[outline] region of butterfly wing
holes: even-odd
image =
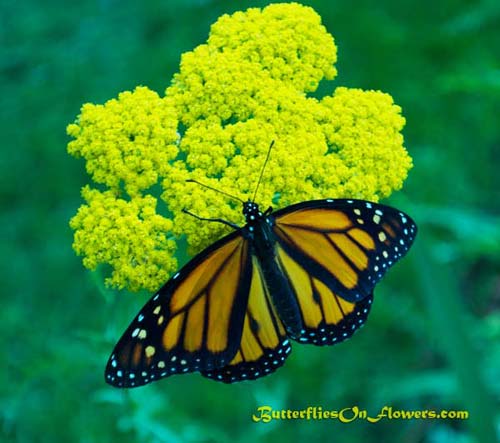
[[[235,231],[199,254],[175,275],[146,303],[117,344],[107,364],[105,378],[108,383],[118,387],[128,387],[139,386],[173,374],[212,370],[226,365],[232,361],[239,350],[241,339],[252,278],[252,264],[249,253],[248,241],[244,239],[239,231]]]
[[[289,282],[301,312],[303,325],[299,341],[319,345],[335,344],[350,337],[366,320],[372,303],[374,286],[391,266],[407,252],[415,237],[417,228],[409,216],[391,207],[360,200],[321,200],[301,203],[279,210],[274,214],[275,220],[276,251],[278,264]]]
[[[290,342],[287,338],[284,326],[275,310],[259,264],[257,258],[252,256],[252,276],[249,299],[244,319],[243,332],[238,350],[230,363],[224,367],[202,372],[203,376],[227,383],[255,379],[270,374],[283,365],[291,350]]]
[[[343,299],[352,302],[360,300],[372,293],[375,285],[392,265],[406,254],[414,239],[417,231],[416,225],[409,216],[391,207],[360,200],[320,200],[296,204],[276,212],[274,230],[279,246],[295,261],[311,275],[319,279]]]

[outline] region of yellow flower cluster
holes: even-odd
[[[116,191],[122,186],[131,197],[152,186],[158,182],[159,178],[165,175],[171,161],[177,156],[177,120],[175,111],[167,100],[160,98],[157,93],[144,87],[139,87],[133,92],[120,93],[118,99],[111,99],[104,105],[85,104],[76,123],[68,126],[67,133],[76,139],[68,143],[68,152],[72,155],[85,158],[87,171],[96,183],[101,183]]]
[[[153,292],[158,286],[158,280],[164,281],[168,278],[169,270],[176,269],[177,263],[173,257],[176,247],[174,240],[167,238],[172,228],[172,221],[156,214],[157,200],[152,196],[136,197],[130,201],[117,198],[112,191],[101,192],[85,186],[81,193],[87,204],[80,207],[75,217],[71,220],[70,225],[75,231],[74,247],[77,253],[84,255],[83,264],[90,269],[95,269],[98,264],[106,263],[112,266],[112,276],[105,281],[108,285],[120,288],[126,287],[134,291],[144,288]]]
[[[412,162],[403,146],[401,110],[388,94],[338,87],[332,95],[319,99],[310,96],[321,80],[332,80],[335,76],[336,46],[313,9],[295,3],[271,5],[223,16],[212,26],[208,42],[183,55],[180,68],[163,98],[145,88],[139,88],[101,106],[85,105],[77,122],[67,130],[75,139],[69,145],[70,153],[84,157],[94,181],[107,185],[110,192],[86,191],[87,206],[82,207],[71,223],[75,233],[75,250],[85,256],[84,265],[93,269],[98,263],[110,263],[114,270],[111,284],[132,289],[158,287],[175,268],[173,257],[176,248],[169,243],[161,265],[151,251],[159,251],[168,234],[177,239],[185,235],[191,254],[200,250],[227,232],[227,226],[201,222],[181,212],[184,207],[202,217],[218,217],[242,224],[241,205],[219,194],[185,180],[190,178],[245,199],[252,197],[270,142],[275,142],[256,200],[261,207],[283,207],[295,202],[326,197],[353,197],[376,201],[401,187]],[[100,222],[92,207],[94,202],[101,207],[123,205],[135,214],[137,225],[148,224],[143,229],[131,228],[123,239],[117,233],[107,241],[108,230],[98,229]],[[166,208],[162,216],[153,223],[140,215],[141,207],[136,201],[152,203],[149,188],[159,182],[162,188],[161,197]],[[143,250],[129,245],[149,241],[149,235],[155,240]],[[88,213],[97,218],[92,223],[82,221]],[[170,224],[161,237],[160,225]],[[107,213],[106,224],[115,220]],[[131,201],[121,200],[125,192]],[[138,263],[144,266],[139,270],[133,267]],[[110,245],[114,253],[104,252]]]

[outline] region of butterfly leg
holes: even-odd
[[[224,224],[231,227],[236,230],[241,228],[241,227],[231,222],[218,218],[207,218],[201,217],[185,209],[181,211],[197,219],[202,221],[217,222]]]

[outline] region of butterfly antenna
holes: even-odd
[[[261,182],[264,172],[266,166],[270,156],[271,150],[273,146],[275,141],[273,140],[270,145],[268,150],[267,155],[262,168],[261,171],[260,175],[252,200],[252,202],[255,202],[255,199]]]
[[[224,195],[231,198],[239,201],[242,203],[244,203],[244,201],[238,197],[232,195],[218,189],[217,189],[193,179],[187,179],[186,182],[196,183],[197,184],[208,189],[212,190],[216,192]]]

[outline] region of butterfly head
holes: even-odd
[[[262,217],[262,213],[259,208],[259,206],[255,203],[251,201],[248,201],[243,204],[243,213],[246,219],[247,223],[250,223],[255,221]]]

